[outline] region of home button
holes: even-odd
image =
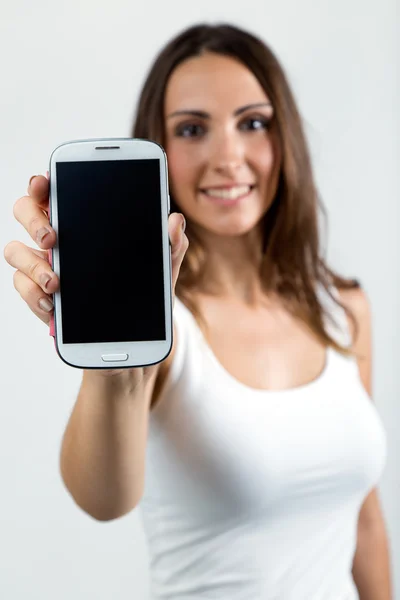
[[[122,362],[127,360],[128,358],[128,354],[106,354],[101,356],[102,360],[105,362]]]

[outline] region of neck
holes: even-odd
[[[262,289],[260,273],[262,258],[262,237],[261,228],[255,228],[250,232],[242,236],[233,237],[216,235],[211,232],[203,230],[200,232],[196,230],[197,236],[205,248],[207,256],[207,265],[202,287],[198,292],[207,295],[216,295],[220,297],[233,298],[251,304],[257,304],[263,294]]]

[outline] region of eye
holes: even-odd
[[[265,117],[248,117],[240,123],[239,128],[241,130],[248,131],[265,130],[269,128],[271,120]]]
[[[198,124],[192,123],[185,123],[187,124],[182,124],[176,127],[175,131],[175,135],[179,137],[199,137],[205,133],[204,127]]]

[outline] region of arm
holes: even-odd
[[[165,372],[172,357],[172,351],[168,358],[160,364],[132,369],[112,369],[105,372],[88,370],[83,372],[83,378],[79,394],[63,436],[60,459],[61,476],[72,497],[81,508],[98,520],[110,520],[126,514],[137,505],[143,492],[149,408],[160,390],[159,377]],[[56,233],[52,228],[48,219],[49,195],[49,179],[39,175],[30,180],[27,196],[21,198],[14,204],[14,215],[41,248],[37,250],[17,241],[11,242],[4,248],[4,255],[8,263],[15,268],[14,285],[33,313],[49,326],[51,318],[52,304],[51,295],[59,290],[59,278],[48,263],[48,250],[56,244]],[[185,220],[182,214],[172,213],[168,220],[168,230],[171,249],[172,285],[174,292],[181,265],[189,243],[184,233]],[[43,283],[42,276],[50,277],[52,283],[47,285]],[[46,228],[49,232],[43,239],[37,236]]]
[[[352,573],[361,600],[392,600],[389,547],[389,543],[384,520],[378,496],[378,491],[376,487],[369,494],[362,505],[359,515],[356,552],[354,557]],[[359,328],[359,335],[352,345],[356,353],[361,380],[370,397],[372,396],[372,372],[371,315],[368,299],[364,291],[361,288],[341,291],[341,301],[353,311]],[[354,334],[352,323],[349,319],[349,326]]]
[[[61,475],[68,490],[78,506],[97,520],[106,521],[118,518],[133,510],[139,503],[143,493],[145,474],[145,463],[149,413],[154,407],[160,395],[175,353],[177,335],[174,327],[174,342],[171,354],[162,362],[144,370],[144,377],[140,381],[127,370],[119,374],[108,377],[89,370],[84,372],[79,394],[65,431],[62,444],[60,460]]]
[[[358,590],[360,600],[393,600],[392,591],[390,569],[389,542],[376,488],[367,496],[360,512],[358,527],[357,543],[352,572],[354,581]]]
[[[139,383],[134,390],[130,389],[129,371],[121,375],[107,377],[88,371],[84,371],[81,387],[63,437],[60,460],[60,470],[65,485],[78,506],[94,518],[103,521],[114,519],[127,513],[135,507],[141,497],[144,480],[145,448],[147,436],[149,404],[154,383],[154,377],[143,383]]]

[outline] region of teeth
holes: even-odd
[[[251,186],[239,186],[233,187],[229,189],[216,189],[210,188],[204,191],[207,195],[212,197],[224,199],[235,199],[245,195],[250,192]]]

